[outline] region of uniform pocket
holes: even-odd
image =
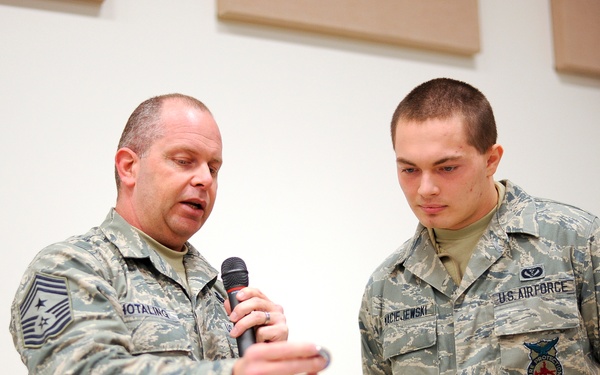
[[[563,295],[550,298],[537,297],[524,299],[513,303],[501,306],[494,307],[495,323],[495,332],[497,336],[504,336],[517,334],[538,332],[550,330],[558,330],[569,329],[578,327],[579,323],[577,304],[574,295]]]
[[[393,374],[407,374],[416,369],[421,374],[439,374],[439,367],[437,362],[436,333],[436,315],[430,315],[405,321],[395,322],[390,324],[384,329],[383,336],[383,355],[386,360],[390,360],[392,365]]]
[[[558,282],[569,287],[560,293],[546,294],[535,292],[536,286],[513,291],[522,295],[494,306],[495,325],[494,331],[500,345],[501,357],[501,365],[503,369],[522,369],[533,373],[540,370],[543,365],[545,369],[557,369],[562,366],[561,362],[570,354],[582,351],[579,342],[581,330],[576,298],[570,287],[573,280],[567,280],[568,286],[564,281]]]
[[[428,316],[428,317],[412,320],[407,324],[397,324],[391,325],[385,329],[384,334],[383,349],[384,358],[388,359],[395,356],[412,352],[431,347],[436,343],[436,316]]]
[[[138,354],[149,353],[162,355],[189,353],[191,348],[191,344],[183,326],[179,322],[165,319],[149,317],[130,317],[126,319],[126,324],[130,332],[133,345],[132,354]]]

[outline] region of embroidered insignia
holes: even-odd
[[[522,281],[526,281],[540,279],[545,277],[545,269],[543,264],[539,264],[533,266],[525,267],[521,268],[520,275],[520,280]]]
[[[54,337],[61,333],[73,320],[70,297],[67,288],[67,283],[65,278],[40,274],[36,274],[23,301],[20,305],[20,321],[25,347],[38,347],[45,343],[49,338]]]
[[[527,370],[527,375],[563,375],[563,369],[561,364],[556,355],[557,353],[555,346],[559,339],[557,338],[551,340],[542,340],[536,343],[523,343],[530,351],[529,358],[530,356],[531,362]]]
[[[575,287],[574,280],[570,279],[563,279],[565,280],[544,281],[534,284],[526,285],[508,290],[499,292],[491,295],[495,305],[500,305],[524,299],[533,298],[541,296],[559,294],[571,294],[575,292]]]

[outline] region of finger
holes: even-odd
[[[311,358],[303,358],[291,359],[275,361],[261,362],[261,364],[257,366],[260,370],[260,373],[265,374],[292,375],[302,373],[316,374],[320,371],[326,368],[326,361],[321,357],[313,357]]]
[[[286,374],[309,373],[316,373],[327,367],[329,361],[320,354],[320,347],[310,343],[276,342],[267,344],[256,344],[251,346],[246,353],[244,358],[249,359],[251,363],[260,363],[259,368],[266,374]]]
[[[283,308],[279,305],[275,304],[270,301],[258,298],[252,298],[239,303],[233,310],[230,315],[230,320],[235,323],[250,314],[254,311],[267,311],[271,314],[278,313],[283,315]],[[264,312],[262,318],[264,322]],[[261,323],[256,325],[261,325]]]
[[[257,328],[256,333],[256,338],[257,342],[273,342],[284,341],[288,339],[289,332],[287,324],[276,324],[278,325],[262,326]]]
[[[275,360],[283,360],[303,358],[310,358],[319,356],[319,348],[315,344],[302,342],[277,342],[273,343],[261,343],[250,346],[248,350],[244,355],[251,359],[259,359],[272,361]]]
[[[270,301],[268,297],[262,293],[259,289],[250,287],[246,287],[242,289],[237,293],[237,297],[240,302],[251,298],[257,298],[262,299],[268,301]]]
[[[238,306],[242,305],[244,309],[251,311],[253,310],[270,311],[274,311],[278,312],[283,313],[283,307],[269,300],[257,297],[247,298],[246,295],[244,300],[239,302]]]
[[[238,320],[229,334],[233,337],[237,337],[247,330],[253,327],[257,327],[261,328],[265,324],[266,320],[266,313],[263,311],[252,311],[247,315]],[[269,319],[268,326],[285,326],[287,333],[287,328],[285,315],[281,313],[277,312],[269,312]],[[232,316],[230,318],[233,322]]]
[[[249,287],[247,287],[240,290],[236,295],[239,302],[246,302],[245,305],[252,304],[253,310],[272,311],[277,311],[283,313],[283,307],[274,303],[267,297],[258,289]]]

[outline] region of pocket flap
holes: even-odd
[[[133,345],[132,354],[171,352],[190,352],[190,343],[183,326],[179,323],[168,320],[144,317],[135,317],[127,320],[126,324],[130,331]]]
[[[574,294],[561,294],[548,297],[535,297],[523,299],[503,305],[499,305],[494,307],[495,323],[495,331],[498,336],[502,336],[550,330],[563,330],[577,327],[579,324],[579,319],[576,299]]]
[[[416,319],[411,319],[408,323],[402,322],[399,324],[393,324],[385,328],[383,335],[384,336],[383,345],[383,355],[386,360],[395,356],[430,347],[436,344],[436,315],[430,315]]]

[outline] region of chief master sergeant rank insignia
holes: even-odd
[[[70,297],[67,290],[66,279],[61,277],[57,277],[41,274],[36,274],[24,299],[20,306],[20,323],[22,328],[24,344],[25,347],[39,347],[49,338],[58,335],[72,320],[72,315]]]

